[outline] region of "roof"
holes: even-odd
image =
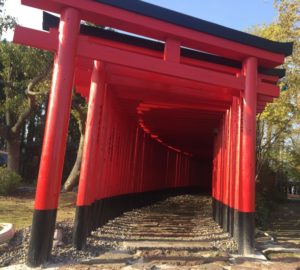
[[[107,30],[97,27],[90,26],[82,24],[80,28],[81,34],[97,37],[131,45],[162,52],[164,49],[164,43],[143,38],[129,35],[121,33],[115,31]],[[206,53],[185,48],[181,48],[181,54],[182,56],[190,58],[228,66],[236,68],[242,68],[242,63],[238,61],[214,55]],[[47,31],[52,27],[57,29],[59,22],[59,18],[55,16],[45,12],[43,12],[43,29]],[[285,76],[285,69],[270,69],[259,67],[259,71],[261,74],[277,76],[281,78]]]
[[[97,2],[125,10],[145,16],[150,17],[176,25],[208,34],[250,46],[266,50],[272,52],[282,54],[286,56],[291,55],[293,50],[293,42],[285,42],[287,43],[273,41],[243,32],[226,27],[200,19],[165,8],[138,0],[93,0]]]

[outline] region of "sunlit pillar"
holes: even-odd
[[[95,164],[96,163],[98,144],[98,136],[101,114],[101,108],[103,101],[103,96],[105,85],[105,76],[102,63],[98,61],[95,61],[91,81],[90,92],[88,104],[88,110],[86,123],[84,147],[83,152],[77,199],[77,204],[75,220],[74,224],[73,241],[75,247],[80,250],[85,246],[87,236],[91,225],[92,219],[91,215],[92,211],[92,206],[97,196],[96,191],[97,191],[95,182],[97,175]]]
[[[251,254],[254,250],[254,235],[255,227],[254,223],[255,201],[255,184],[256,162],[256,115],[257,83],[257,59],[253,57],[249,57],[244,61],[243,66],[245,78],[245,88],[243,100],[242,125],[241,166],[240,198],[239,215],[239,225],[240,229],[239,246],[239,252],[242,254]]]
[[[62,12],[59,27],[59,37],[57,54],[55,58],[51,89],[50,93],[46,123],[40,165],[35,201],[31,235],[27,264],[30,266],[38,266],[48,259],[51,251],[56,218],[56,215],[60,190],[67,135],[68,125],[70,113],[72,89],[75,67],[75,62],[80,22],[80,13],[76,10],[72,8],[67,8]]]

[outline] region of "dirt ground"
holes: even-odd
[[[13,196],[0,196],[0,222],[6,223],[10,223],[14,224],[17,230],[22,229],[31,225],[32,219],[34,199],[34,191],[23,191],[21,190]],[[61,193],[60,197],[58,215],[56,220],[61,221],[67,219],[73,219],[75,214],[74,210],[76,198],[76,193],[72,192],[66,193]]]

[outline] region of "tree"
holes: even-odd
[[[1,83],[1,95],[0,118],[2,119],[0,129],[0,136],[5,139],[8,156],[8,168],[13,171],[19,172],[20,162],[20,158],[21,132],[27,121],[40,103],[44,100],[44,96],[48,93],[49,85],[49,78],[52,68],[52,55],[47,52],[23,46],[16,45],[3,41],[0,45],[0,62],[2,66],[0,73]]]
[[[19,173],[20,161],[20,157],[21,133],[28,133],[28,129],[26,129],[26,122],[38,106],[42,101],[45,93],[47,93],[49,85],[48,75],[50,74],[52,62],[52,56],[50,53],[23,46],[18,46],[3,40],[0,44],[0,130],[1,144],[5,143],[8,154],[8,169]],[[3,9],[5,1],[0,0],[0,36],[6,31],[13,28],[16,24],[16,20],[12,16],[6,15]]]
[[[14,17],[5,14],[4,6],[5,2],[4,0],[0,0],[0,38],[1,38],[3,33],[10,29],[11,29],[16,25],[16,21]]]
[[[53,56],[48,52],[43,51],[28,47],[15,45],[8,42],[4,41],[0,43],[0,148],[7,148],[8,156],[8,168],[13,171],[18,172],[21,164],[23,168],[21,175],[32,182],[37,174],[38,164],[41,149],[46,110],[50,83],[50,75],[52,68],[52,62]],[[68,190],[72,189],[78,182],[83,146],[86,110],[85,101],[74,93],[72,101],[72,114],[68,136],[67,153],[65,161],[64,177],[70,172],[64,187]],[[3,8],[4,0],[0,0],[0,35],[7,30],[12,28],[16,25],[16,21],[13,17],[5,15]],[[20,152],[21,148],[23,153],[23,159],[20,159]],[[73,157],[76,151],[76,159],[74,162]]]
[[[80,95],[74,94],[72,100],[72,108],[71,112],[73,119],[75,119],[80,136],[79,142],[78,144],[78,140],[76,140],[77,144],[77,150],[76,159],[69,175],[65,183],[64,182],[63,190],[66,191],[71,191],[74,187],[78,185],[81,164],[84,144],[85,126],[86,117],[87,111],[87,105],[84,99],[79,96]],[[74,131],[72,132],[71,130],[71,133],[75,133]],[[69,132],[69,137],[70,135],[70,130]]]
[[[291,169],[291,163],[285,162],[293,157],[287,157],[296,151],[292,142],[297,131],[296,127],[299,126],[300,114],[300,98],[299,94],[300,82],[300,30],[299,26],[300,18],[300,0],[276,0],[274,3],[279,13],[277,20],[269,25],[258,26],[253,28],[252,32],[262,37],[278,41],[285,42],[292,41],[294,45],[293,55],[287,58],[283,66],[286,70],[286,76],[280,82],[280,87],[282,91],[280,96],[275,102],[268,105],[264,111],[257,118],[258,135],[257,138],[257,175],[259,181],[260,179],[260,174],[264,167],[268,167],[278,174],[285,174],[286,177]]]

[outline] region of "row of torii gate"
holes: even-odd
[[[48,259],[51,253],[61,181],[73,87],[88,101],[84,151],[77,198],[77,206],[74,227],[74,245],[79,249],[83,249],[89,232],[102,224],[108,219],[130,208],[140,206],[160,198],[158,191],[177,189],[186,187],[210,190],[213,198],[213,214],[216,221],[237,239],[240,254],[254,253],[255,173],[255,126],[256,114],[264,109],[266,104],[279,96],[278,79],[284,76],[284,70],[276,69],[292,51],[292,44],[275,42],[224,27],[137,0],[22,0],[22,4],[59,14],[60,18],[44,13],[44,32],[19,26],[15,29],[14,42],[55,52],[52,84],[49,101],[36,195],[30,245],[28,254],[28,264],[32,266],[40,265]],[[112,31],[81,24],[82,20],[116,29]]]

